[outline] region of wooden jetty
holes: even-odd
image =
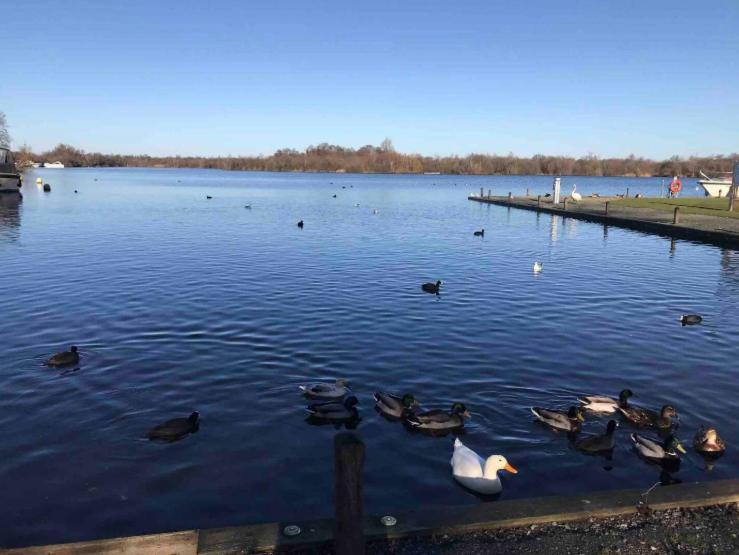
[[[641,231],[670,237],[703,242],[735,248],[739,248],[739,218],[732,217],[714,216],[704,213],[687,213],[687,209],[680,210],[680,206],[676,206],[669,211],[632,206],[618,197],[583,198],[579,203],[564,197],[559,204],[552,203],[551,198],[525,196],[517,197],[510,195],[504,196],[470,195],[467,199],[472,201],[552,214]]]

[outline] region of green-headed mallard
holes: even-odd
[[[387,416],[395,418],[401,418],[405,412],[420,406],[420,403],[410,394],[406,394],[401,397],[385,392],[376,392],[374,395],[377,409],[382,413]]]
[[[148,431],[147,436],[150,440],[161,440],[171,442],[180,439],[188,434],[196,432],[199,427],[199,413],[196,411],[186,418],[178,418],[169,420],[155,427]]]
[[[415,428],[426,430],[447,430],[464,427],[464,419],[472,417],[463,403],[455,402],[448,413],[442,410],[438,409],[420,413],[406,413],[405,417],[409,425]]]
[[[634,393],[629,389],[625,389],[620,392],[618,400],[604,396],[587,396],[579,397],[578,400],[583,406],[587,410],[598,413],[609,414],[615,413],[619,407],[625,408],[628,407],[628,398],[632,397]]]
[[[613,450],[615,443],[615,432],[618,425],[615,420],[610,420],[607,425],[605,433],[596,435],[591,435],[577,439],[574,443],[574,446],[578,449],[585,452],[594,453],[604,452]]]
[[[358,401],[355,396],[349,396],[343,401],[333,401],[321,403],[315,403],[308,406],[307,410],[313,417],[325,420],[340,421],[358,418],[358,412],[356,408]]]
[[[673,425],[672,418],[677,418],[677,412],[671,405],[664,405],[659,413],[651,410],[638,407],[618,407],[618,409],[631,424],[640,427],[652,427],[662,429],[670,429]]]
[[[532,407],[530,410],[539,421],[553,428],[569,432],[579,431],[581,424],[584,419],[582,407],[571,406],[567,412],[536,407]]]
[[[696,451],[702,454],[715,455],[723,453],[726,449],[726,444],[724,440],[718,436],[717,430],[711,427],[707,428],[702,426],[695,435],[693,444]]]
[[[58,353],[49,358],[45,363],[47,366],[56,367],[66,366],[78,363],[80,359],[77,346],[71,346],[69,351],[66,351]]]
[[[678,452],[685,453],[684,447],[680,444],[679,440],[672,435],[667,436],[661,443],[658,439],[646,437],[633,432],[630,436],[638,453],[645,458],[655,460],[676,459],[679,457]]]
[[[430,283],[432,282],[422,284],[421,288],[425,292],[438,295],[440,292],[440,286],[443,281],[439,280],[435,283]]]
[[[338,378],[333,384],[320,382],[304,385],[300,385],[299,387],[306,397],[313,399],[322,399],[329,400],[342,398],[349,390],[348,382],[344,379]]]

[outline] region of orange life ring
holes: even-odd
[[[679,193],[682,188],[682,184],[678,178],[674,179],[670,185],[670,191],[673,193]]]

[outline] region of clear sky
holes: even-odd
[[[0,80],[0,111],[5,111],[16,146],[25,142],[39,151],[64,141],[89,151],[162,154],[267,154],[281,147],[301,148],[322,142],[358,147],[390,137],[399,151],[434,155],[484,153],[636,155],[661,158],[673,155],[739,152],[739,0],[682,1],[644,0],[484,0],[474,1],[426,0],[320,1],[131,0],[121,1],[81,0],[51,1],[24,0],[2,3],[2,48],[5,69]]]

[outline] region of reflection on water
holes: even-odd
[[[412,393],[426,411],[463,402],[473,414],[463,430],[466,445],[478,452],[503,455],[521,472],[504,477],[503,499],[566,494],[612,488],[649,488],[663,472],[638,459],[631,448],[627,423],[618,429],[612,461],[572,451],[567,437],[533,424],[529,406],[568,407],[578,395],[615,394],[627,386],[638,395],[638,404],[652,409],[672,403],[680,414],[679,437],[688,439],[701,424],[714,425],[730,445],[739,444],[739,426],[733,416],[739,391],[736,362],[739,301],[736,252],[690,242],[670,240],[615,227],[466,201],[465,191],[491,188],[494,194],[547,193],[552,178],[288,174],[174,170],[62,170],[37,172],[53,188],[50,194],[28,186],[21,206],[2,206],[1,238],[21,236],[22,240],[0,240],[0,273],[5,293],[0,299],[0,435],[0,546],[39,544],[108,536],[331,516],[334,425],[309,425],[298,383],[346,377],[359,401],[358,431],[367,446],[365,494],[368,515],[429,505],[475,504],[483,501],[457,484],[450,471],[454,434],[441,438],[413,432],[374,413],[372,392]],[[195,411],[201,414],[200,431],[172,444],[150,443],[144,434],[156,424]],[[686,460],[671,478],[688,481],[735,477],[739,469],[739,451],[730,449],[710,470]],[[607,193],[658,188],[659,180],[578,179],[578,189]],[[73,344],[81,347],[80,369],[67,374],[42,366],[43,359]],[[690,312],[704,315],[703,325],[681,328],[677,318]],[[583,433],[601,433],[608,419],[589,415]],[[443,296],[424,294],[421,283],[443,279]],[[543,272],[531,275],[535,260],[543,262]],[[471,234],[484,227],[484,240]]]
[[[22,200],[22,195],[15,193],[2,193],[0,196],[0,240],[15,240],[19,237],[20,217],[20,207]]]

